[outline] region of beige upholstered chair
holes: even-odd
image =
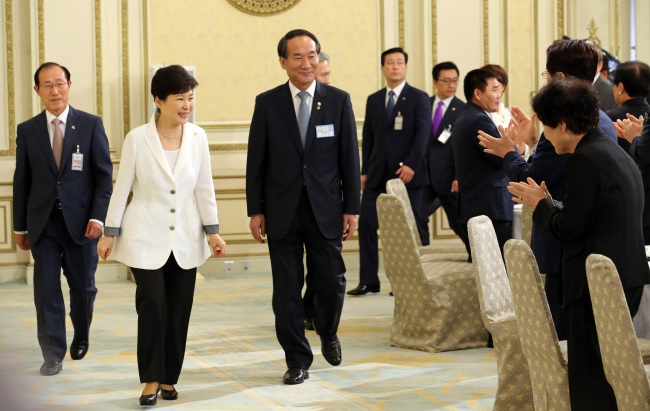
[[[390,340],[391,345],[431,352],[486,347],[488,334],[481,320],[472,263],[463,262],[422,262],[416,243],[407,222],[407,212],[398,198],[389,194],[380,194],[377,203],[378,219],[382,237],[385,271],[391,283],[395,299],[394,314]]]
[[[403,207],[406,211],[406,215],[408,226],[420,253],[424,261],[430,262],[437,261],[452,261],[467,262],[467,256],[463,246],[461,250],[453,248],[446,249],[438,246],[423,246],[421,240],[417,227],[414,215],[404,182],[398,178],[387,180],[386,187],[386,193],[394,195],[399,199]]]
[[[568,363],[563,357],[534,255],[527,244],[522,240],[509,240],[504,247],[505,258],[515,309],[522,348],[529,365],[535,408],[537,410],[570,410],[570,405],[567,367]]]
[[[650,375],[650,366],[644,366],[634,329],[619,276],[615,266],[609,258],[595,253],[587,257],[586,266],[588,283],[593,309],[605,374],[615,393],[618,409],[624,411],[650,410],[650,386],[648,382]]]
[[[489,218],[485,216],[478,216],[469,220],[468,229],[473,263],[475,268],[477,290],[484,324],[492,335],[496,357],[498,373],[498,385],[493,410],[534,410],[533,393],[527,360],[522,350],[513,301],[507,274],[493,226]]]

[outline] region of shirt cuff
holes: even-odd
[[[23,235],[21,234],[26,234],[29,232],[25,231],[14,231],[15,234],[20,234]]]
[[[96,219],[90,219],[89,222],[96,222],[102,226],[103,228],[104,224],[103,222]]]
[[[219,232],[219,224],[214,224],[216,225],[207,225],[203,226],[204,230],[206,234],[218,234]]]
[[[120,227],[104,227],[104,235],[107,236],[111,236],[115,237],[120,236]]]

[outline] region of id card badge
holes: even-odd
[[[79,147],[77,144],[77,152],[72,154],[72,158],[71,169],[73,171],[82,171],[83,169],[83,153],[79,153]]]
[[[451,135],[451,131],[450,129],[446,129],[439,135],[438,140],[438,141],[444,144],[445,144],[450,137]]]
[[[398,112],[398,114],[395,118],[394,125],[394,130],[402,130],[403,128],[403,117],[401,114],[401,112]]]

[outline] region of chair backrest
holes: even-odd
[[[387,180],[386,187],[386,193],[396,196],[400,201],[406,213],[406,215],[408,226],[415,242],[418,247],[423,245],[418,231],[414,215],[406,187],[403,181],[398,178]]]
[[[506,319],[516,319],[511,290],[501,252],[491,220],[486,216],[481,215],[470,219],[468,223],[469,237],[472,259],[475,269],[478,295],[484,323],[491,332],[491,325],[497,322],[501,322]]]
[[[625,296],[618,273],[614,264],[608,257],[592,253],[586,260],[586,269],[588,282],[605,374],[616,395],[618,409],[623,410],[633,410],[650,409],[650,389]]]
[[[554,404],[569,410],[567,364],[562,355],[548,303],[535,258],[529,246],[522,240],[509,240],[504,247],[504,253],[513,299],[522,348],[529,365],[536,409],[545,409],[550,404]]]
[[[533,226],[533,222],[532,218],[533,214],[532,210],[525,206],[522,206],[522,221],[521,225],[522,235],[522,239],[531,247],[532,230]]]

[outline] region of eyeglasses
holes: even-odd
[[[41,87],[49,91],[53,89],[53,88],[57,88],[59,90],[63,89],[68,86],[68,83],[58,83],[54,84],[50,83],[46,83],[46,84],[39,85],[39,88],[42,88]]]
[[[454,85],[458,84],[458,79],[453,79],[455,80],[449,79],[443,79],[438,81],[448,86],[451,84],[455,84]]]

